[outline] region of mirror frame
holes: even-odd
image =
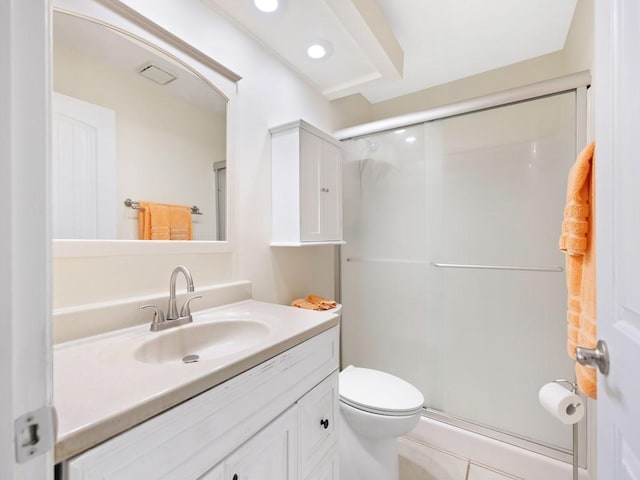
[[[137,255],[196,254],[229,253],[233,251],[235,235],[234,206],[235,153],[234,149],[235,129],[235,102],[237,91],[237,83],[241,77],[205,54],[129,7],[116,0],[54,0],[53,11],[83,19],[113,30],[118,33],[158,50],[178,63],[209,85],[227,100],[226,152],[227,176],[227,220],[225,241],[171,241],[67,239],[52,239],[52,258],[95,257]]]

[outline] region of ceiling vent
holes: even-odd
[[[178,77],[160,68],[155,65],[149,63],[144,65],[138,69],[138,72],[144,77],[155,82],[156,83],[163,86],[175,80]]]

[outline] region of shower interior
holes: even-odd
[[[578,148],[585,138],[586,112],[586,87],[579,88],[344,140],[344,231],[346,243],[340,249],[343,366],[351,364],[387,371],[415,384],[425,396],[424,415],[555,458],[571,463],[572,427],[560,424],[539,406],[536,393],[543,384],[559,378],[573,378],[573,363],[566,355],[566,293],[563,255],[558,249],[567,175]],[[579,422],[580,465],[585,466],[586,421]]]

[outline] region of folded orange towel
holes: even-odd
[[[140,239],[147,240],[170,240],[170,215],[169,208],[165,205],[146,202],[139,202],[139,225]]]
[[[335,301],[327,299],[318,295],[310,294],[305,298],[301,298],[294,300],[291,304],[291,306],[307,309],[320,311],[324,310],[328,310],[336,307],[337,303]]]
[[[299,308],[307,309],[312,310],[318,310],[317,305],[307,301],[305,298],[295,299],[291,304],[291,306]]]
[[[192,231],[192,223],[191,208],[184,206],[169,206],[170,216],[170,240],[192,240],[193,236]]]
[[[146,240],[192,240],[193,236],[192,231],[192,224],[191,211],[190,207],[174,205],[170,205],[141,201],[139,203],[138,225],[139,229],[139,239]]]
[[[315,304],[319,306],[321,310],[325,310],[334,308],[337,306],[337,302],[333,301],[334,300],[329,300],[321,296],[313,294],[307,296],[306,300],[311,303]]]
[[[566,253],[566,272],[568,296],[568,309],[567,313],[568,329],[567,349],[570,357],[575,359],[575,346],[595,348],[597,341],[596,311],[595,212],[595,170],[594,143],[592,142],[580,153],[569,174],[564,218],[560,240],[560,249]],[[596,370],[576,364],[576,375],[579,389],[591,398],[597,398]]]

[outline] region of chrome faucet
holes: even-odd
[[[181,308],[178,314],[176,299],[176,283],[177,277],[180,272],[184,274],[187,284],[187,292],[194,292],[193,280],[190,271],[184,266],[180,265],[173,270],[170,279],[170,293],[166,317],[158,306],[154,305],[143,305],[139,307],[140,309],[149,308],[154,308],[154,315],[150,329],[153,331],[158,331],[192,322],[193,320],[190,308],[190,302],[195,299],[202,298],[200,295],[193,296],[188,299]]]
[[[173,270],[170,279],[170,294],[168,304],[166,320],[174,320],[179,318],[176,302],[176,281],[178,273],[182,272],[184,274],[187,284],[187,292],[194,292],[193,280],[190,271],[184,266],[180,265]]]

